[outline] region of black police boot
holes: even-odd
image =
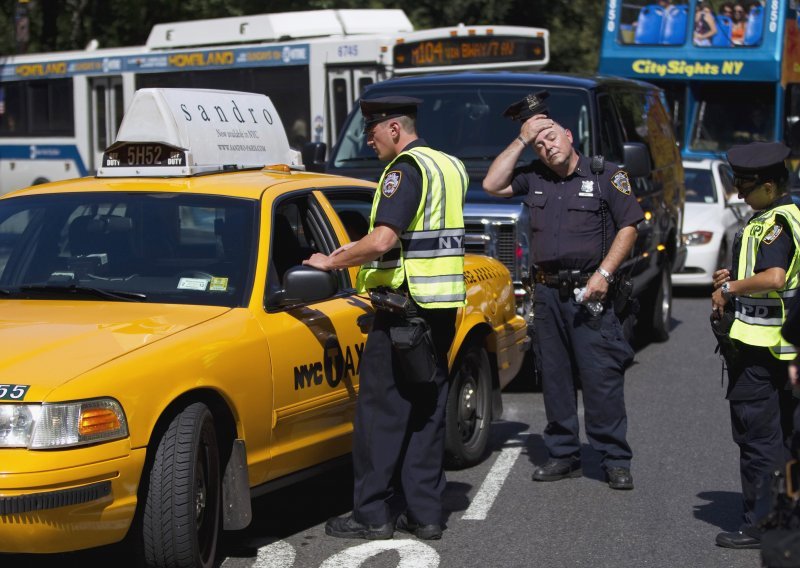
[[[326,522],[325,529],[326,534],[333,537],[372,540],[384,540],[393,538],[394,528],[391,523],[386,523],[378,525],[367,525],[360,523],[354,519],[353,514],[345,517],[335,517],[331,518]]]
[[[633,481],[630,469],[622,467],[609,467],[606,471],[606,475],[609,487],[619,490],[631,490],[634,488]]]
[[[560,459],[554,458],[549,458],[545,464],[536,467],[531,478],[535,481],[555,481],[567,478],[576,478],[582,476],[581,462],[579,458],[574,457]]]
[[[437,540],[441,539],[443,532],[441,524],[431,524],[423,525],[411,520],[407,514],[403,513],[398,517],[396,525],[396,529],[400,531],[412,534],[421,539],[426,540]]]
[[[757,532],[749,530],[745,529],[733,532],[721,532],[716,537],[716,544],[721,547],[736,549],[757,549],[761,547],[760,536]]]

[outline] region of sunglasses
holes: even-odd
[[[752,178],[746,178],[734,177],[734,185],[741,194],[745,196],[749,194],[761,186],[765,182],[760,182],[756,179]]]

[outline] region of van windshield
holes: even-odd
[[[502,117],[504,110],[513,103],[544,88],[535,86],[483,85],[465,84],[465,85],[393,88],[390,94],[412,96],[424,100],[418,112],[418,134],[432,147],[460,158],[468,168],[488,168],[492,160],[509,145],[519,133],[520,124]],[[546,87],[550,94],[547,102],[551,116],[572,132],[576,148],[589,156],[591,147],[590,111],[588,92],[578,89]],[[374,151],[366,145],[363,117],[357,110],[350,117],[333,153],[333,165],[339,168],[378,167],[378,161]],[[521,162],[526,163],[536,158],[533,150],[528,147],[521,157]],[[370,98],[384,95],[376,90],[368,94]]]

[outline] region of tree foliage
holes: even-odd
[[[303,1],[275,0],[266,3],[261,0],[183,0],[179,2],[160,0],[119,1],[109,0],[0,0],[0,53],[5,54],[77,50],[84,49],[93,38],[103,47],[144,45],[153,25],[158,23],[309,9],[354,8],[403,8],[417,29],[459,24],[502,24],[544,27],[551,31],[551,62],[549,69],[555,71],[592,72],[597,68],[603,4],[595,0],[452,0],[446,3],[439,0],[420,0],[412,5],[396,0],[307,0]],[[16,32],[20,11],[28,13],[29,37],[27,42],[18,43]]]

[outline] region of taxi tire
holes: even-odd
[[[446,409],[445,458],[445,466],[449,469],[462,469],[479,463],[485,455],[488,445],[492,416],[492,379],[488,355],[485,349],[475,341],[464,346],[456,359],[452,374]]]
[[[221,493],[220,460],[213,415],[205,404],[194,403],[182,410],[171,422],[159,441],[152,465],[142,518],[143,550],[145,565],[155,567],[210,567],[214,565],[221,524]]]

